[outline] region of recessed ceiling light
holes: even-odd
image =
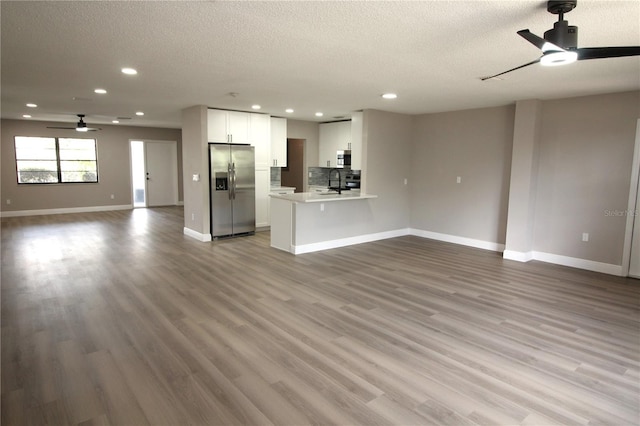
[[[287,113],[293,113],[294,111],[293,109],[289,108],[284,111]]]
[[[112,123],[116,124],[120,123],[119,120],[112,120]]]
[[[25,118],[32,118],[32,116],[28,114],[23,114],[22,117]]]
[[[94,90],[95,93],[100,94],[105,94],[108,92],[104,89],[98,88]]]
[[[121,69],[122,73],[129,75],[136,75],[138,71],[132,68],[123,68]]]
[[[397,94],[393,93],[386,93],[382,95],[382,98],[387,99],[395,99],[397,98]]]
[[[321,112],[317,112],[316,111],[315,116],[320,117],[324,116],[323,115],[323,113]]]
[[[251,108],[255,110],[257,110],[261,109],[261,106],[257,104],[253,104]]]
[[[37,104],[33,103],[27,103],[26,106],[32,108],[36,108],[37,106]]]
[[[135,114],[139,116],[143,116],[144,114],[144,112],[140,111],[136,112]]]

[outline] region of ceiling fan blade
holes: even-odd
[[[47,126],[47,128],[54,129],[60,129],[75,130],[75,127],[65,127],[51,126]]]
[[[640,46],[626,46],[622,47],[608,47],[586,48],[579,48],[574,50],[578,53],[578,60],[609,58],[621,57],[636,56],[640,56]]]
[[[538,58],[538,59],[511,69],[491,76],[481,78],[482,81],[488,80],[505,74],[514,71],[528,66],[539,62],[541,58]]]
[[[517,32],[517,34],[524,38],[545,53],[552,51],[563,51],[564,49],[532,33],[528,29],[524,29]]]

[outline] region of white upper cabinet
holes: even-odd
[[[250,113],[212,109],[208,109],[207,126],[208,142],[228,143],[248,144],[250,131]]]
[[[270,159],[271,136],[270,131],[270,116],[265,114],[250,114],[250,135],[249,137],[251,145],[255,147],[255,163],[256,169],[261,168],[269,168],[271,164]]]
[[[271,161],[270,165],[273,167],[287,167],[287,122],[285,118],[281,118],[271,117]]]
[[[336,167],[337,163],[337,152],[340,150],[348,150],[351,142],[351,121],[340,121],[342,122],[322,123],[319,126],[319,167]]]
[[[356,170],[362,170],[362,156],[363,134],[363,112],[352,112],[351,129],[351,139],[348,147],[351,151],[351,169]]]

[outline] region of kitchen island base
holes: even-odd
[[[303,193],[286,196],[271,196],[271,246],[295,254],[299,254],[355,244],[402,235],[395,232],[370,233],[373,216],[370,202],[375,202],[376,195],[320,195]]]

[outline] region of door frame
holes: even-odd
[[[638,219],[635,225],[640,226],[640,216],[635,216],[639,213],[635,210],[640,187],[639,183],[640,173],[640,119],[638,119],[636,125],[636,131],[630,183],[630,186],[626,219],[625,237],[624,241],[621,271],[621,276],[629,276],[632,247],[633,231],[635,219]]]
[[[129,141],[129,170],[131,194],[131,202],[134,206],[134,198],[135,196],[133,188],[133,167],[131,155],[131,142],[135,141],[139,141],[143,143],[144,171],[146,174],[147,170],[147,143],[154,143],[171,144],[173,147],[172,157],[173,155],[172,167],[173,181],[172,179],[173,193],[173,205],[179,205],[179,192],[178,145],[176,140],[161,140],[138,138],[131,138]],[[149,208],[148,185],[147,181],[145,179],[145,206],[139,208]]]

